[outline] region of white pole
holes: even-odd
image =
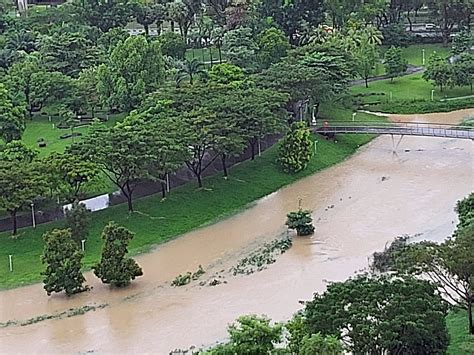
[[[83,253],[85,250],[85,241],[87,240],[84,239],[82,240],[81,241],[81,245]]]
[[[354,112],[352,115],[352,120],[354,123],[356,115],[358,113]]]
[[[261,147],[260,138],[258,138],[258,156],[261,156]]]
[[[431,101],[434,101],[434,94],[435,90],[431,90]]]
[[[393,93],[394,92],[390,91],[390,101],[392,101],[393,97]]]
[[[170,186],[169,177],[169,173],[166,174],[166,179],[167,191],[169,194],[170,190]]]
[[[317,152],[317,145],[318,141],[316,139],[314,142],[314,149],[315,155]]]
[[[32,224],[33,228],[36,228],[35,212],[34,207],[34,203],[31,203],[31,207],[32,219]]]
[[[425,49],[422,49],[422,64],[425,65]]]
[[[13,270],[12,259],[12,255],[9,255],[9,269],[11,273]]]

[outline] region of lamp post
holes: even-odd
[[[354,123],[355,119],[355,118],[357,114],[357,112],[353,112],[355,113],[352,113],[352,120]]]
[[[425,49],[422,49],[422,65],[425,65]]]
[[[9,271],[11,272],[13,271],[12,256],[13,255],[9,255]]]
[[[431,101],[434,101],[434,94],[435,90],[433,90],[435,89],[431,90]]]
[[[83,253],[85,250],[85,241],[87,240],[83,239],[81,241],[81,246]]]
[[[36,221],[35,216],[34,203],[32,202],[30,206],[31,206],[32,220],[32,224],[33,228],[36,228]]]

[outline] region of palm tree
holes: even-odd
[[[189,84],[193,86],[194,77],[197,75],[202,75],[206,74],[206,70],[203,68],[203,64],[196,59],[186,60],[180,63],[176,77],[176,84],[178,87],[180,83],[187,78],[189,78]]]

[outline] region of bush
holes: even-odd
[[[186,46],[185,42],[180,35],[169,31],[162,34],[157,38],[160,44],[161,51],[163,55],[170,56],[176,59],[180,59],[181,60],[185,58]]]
[[[287,219],[286,224],[288,228],[297,230],[297,236],[305,236],[310,235],[314,233],[315,228],[312,223],[311,210],[302,210],[301,208],[295,212],[291,212],[287,215]]]
[[[82,240],[86,239],[91,219],[91,211],[82,203],[77,202],[79,201],[74,201],[72,205],[71,209],[66,209],[65,217],[66,223],[66,228],[69,228],[71,231],[71,236],[74,241],[80,245]]]
[[[311,138],[311,133],[305,122],[297,122],[292,124],[290,130],[283,140],[279,148],[279,154],[278,161],[283,170],[288,173],[296,173],[305,169],[310,161],[314,153],[313,146],[313,142]]]

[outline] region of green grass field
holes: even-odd
[[[408,63],[417,66],[423,66],[423,48],[425,51],[425,65],[427,64],[428,60],[433,53],[436,52],[442,56],[448,57],[450,53],[450,48],[443,47],[442,44],[419,44],[415,45],[411,45],[402,49],[404,58],[408,60]]]
[[[383,80],[369,83],[369,88],[365,88],[365,86],[355,86],[351,88],[351,92],[355,94],[368,94],[372,93],[384,95],[369,95],[362,98],[364,103],[371,102],[379,100],[383,101],[410,100],[431,100],[431,90],[434,90],[434,100],[439,100],[445,98],[457,97],[471,95],[470,87],[458,87],[446,89],[444,93],[440,92],[439,88],[435,87],[429,82],[425,81],[422,77],[422,74],[414,74],[394,79],[393,83],[389,80]]]
[[[446,318],[446,322],[450,336],[450,344],[447,353],[449,355],[470,355],[474,354],[474,336],[468,334],[468,323],[466,313],[465,311],[451,311]]]
[[[126,205],[118,205],[94,214],[86,249],[85,268],[89,268],[98,260],[101,247],[100,233],[104,226],[111,220],[117,221],[137,234],[130,246],[132,254],[148,250],[151,246],[165,241],[205,224],[211,223],[225,216],[235,213],[244,208],[250,203],[274,191],[303,177],[342,161],[356,151],[358,147],[370,140],[370,136],[348,135],[339,137],[337,144],[318,138],[318,154],[314,157],[306,170],[296,175],[285,174],[276,166],[277,146],[272,147],[254,161],[247,161],[230,170],[231,177],[225,181],[220,175],[205,179],[205,189],[198,190],[194,182],[173,190],[169,198],[163,201],[158,194],[134,201],[137,212],[129,216]],[[9,288],[35,282],[41,281],[40,273],[43,269],[39,258],[43,248],[42,235],[46,231],[63,226],[61,222],[40,225],[35,229],[28,228],[20,230],[17,239],[12,239],[8,233],[0,233],[0,288]],[[14,272],[8,272],[8,254],[13,254]]]
[[[213,47],[209,48],[195,49],[188,49],[185,54],[186,58],[186,59],[191,60],[195,58],[200,61],[203,62],[210,62],[211,60],[211,53],[212,55],[212,59],[215,64],[219,63],[219,53],[217,48]],[[225,59],[223,53],[221,53],[223,61]]]

